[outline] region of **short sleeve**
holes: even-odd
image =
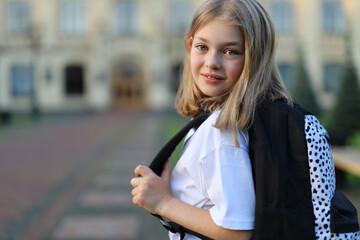
[[[247,230],[254,229],[255,201],[255,195],[251,164],[247,150],[238,147],[226,145],[220,145],[201,159],[202,169],[202,179],[205,193],[214,205],[209,210],[212,218],[216,225],[229,229],[240,230]]]

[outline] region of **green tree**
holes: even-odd
[[[355,66],[351,58],[351,54],[347,54],[347,59],[342,69],[340,86],[339,87],[336,98],[336,102],[333,111],[331,128],[340,130],[345,131],[350,134],[356,131],[360,130],[360,91],[358,78]]]
[[[296,65],[294,71],[291,88],[290,92],[295,102],[299,104],[306,109],[315,115],[319,114],[321,110],[319,106],[311,86],[311,82],[305,64],[304,58],[301,50],[298,50],[298,57]]]

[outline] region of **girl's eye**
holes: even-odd
[[[207,49],[208,48],[204,45],[197,45],[196,48],[201,51],[206,51]]]
[[[233,50],[227,50],[226,49],[225,54],[233,56],[231,55],[238,55],[239,53],[237,51]]]

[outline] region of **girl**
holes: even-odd
[[[184,142],[182,155],[171,174],[168,162],[165,166],[161,178],[145,166],[138,166],[135,170],[136,178],[131,179],[133,202],[154,214],[158,214],[190,230],[215,239],[250,239],[255,227],[255,233],[261,230],[261,234],[254,235],[254,239],[299,239],[281,235],[272,229],[282,225],[287,226],[288,220],[312,220],[313,216],[311,199],[304,201],[307,208],[311,208],[310,213],[302,214],[304,206],[300,206],[301,211],[291,211],[292,215],[282,213],[287,206],[281,206],[282,198],[272,195],[271,191],[286,191],[279,188],[267,188],[267,182],[283,185],[281,181],[275,180],[268,181],[275,167],[267,167],[267,160],[281,156],[283,149],[279,154],[272,141],[261,144],[262,139],[267,139],[267,133],[259,133],[259,129],[269,129],[265,126],[257,127],[264,121],[275,122],[276,126],[284,124],[281,120],[276,120],[280,114],[268,119],[268,116],[279,109],[291,109],[292,101],[281,80],[274,60],[275,38],[274,28],[269,16],[256,0],[206,0],[196,13],[189,31],[183,39],[187,50],[182,81],[177,95],[176,106],[180,114],[193,117],[204,111],[210,111],[211,115],[196,129],[190,130]],[[294,236],[299,235],[300,239],[307,239],[315,230],[315,219],[310,235],[301,234],[302,229],[289,228],[289,232],[294,229]],[[300,189],[301,195],[309,196],[308,192],[301,191],[310,184],[306,183],[293,189]],[[287,176],[287,172],[298,168],[292,167],[278,174]],[[180,239],[179,234],[170,233],[170,239]],[[266,208],[273,205],[277,207],[275,214]],[[184,239],[199,239],[188,233]],[[302,174],[294,173],[301,178],[311,181]],[[172,196],[168,191],[169,181],[172,189]],[[297,149],[288,143],[295,154]],[[274,199],[273,203],[263,199]],[[257,152],[264,154],[263,159]],[[282,103],[273,106],[276,101]],[[309,165],[303,169],[309,170]],[[262,235],[266,237],[256,237]]]
[[[132,179],[134,203],[153,213],[158,214],[190,229],[215,239],[249,239],[254,227],[255,195],[247,144],[248,140],[247,132],[237,129],[245,129],[251,120],[257,98],[265,94],[265,90],[272,92],[274,98],[290,99],[280,80],[273,59],[274,39],[273,28],[268,16],[256,1],[229,1],[220,0],[205,2],[196,13],[189,31],[184,40],[187,51],[182,82],[178,92],[176,107],[183,116],[195,116],[203,110],[209,110],[214,113],[195,131],[190,132],[185,141],[182,155],[171,176],[172,197],[167,191],[170,174],[169,164],[164,170],[162,178],[158,177],[145,166],[136,167],[135,173],[139,178]],[[265,34],[261,28],[262,22],[266,23]],[[171,239],[179,239],[175,234]],[[263,50],[266,57],[260,55]],[[190,235],[186,239],[194,239]],[[249,78],[260,79],[255,81]]]

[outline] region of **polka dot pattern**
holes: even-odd
[[[312,200],[315,218],[315,227],[316,239],[323,240],[360,240],[359,232],[335,234],[331,233],[330,224],[330,206],[331,200],[335,192],[335,171],[331,148],[328,141],[329,137],[326,131],[315,116],[309,115],[305,115],[305,134],[307,143],[309,164],[310,176],[312,195]]]

